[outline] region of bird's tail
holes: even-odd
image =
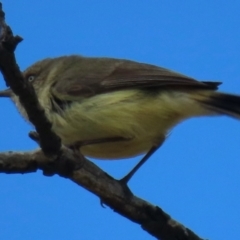
[[[228,115],[228,116],[240,119],[240,96],[236,95],[218,92],[210,91],[199,91],[199,93],[197,94],[193,94],[192,97],[193,98],[202,105],[213,113],[215,113],[223,115]]]

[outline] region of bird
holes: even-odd
[[[240,96],[216,91],[222,82],[200,81],[168,69],[153,65],[129,60],[103,57],[86,57],[78,55],[70,55],[43,59],[30,66],[22,73],[25,80],[31,83],[34,88],[40,104],[45,109],[45,115],[52,124],[52,129],[61,139],[63,144],[69,147],[77,146],[84,156],[107,160],[128,159],[135,156],[144,155],[140,162],[120,181],[127,183],[135,173],[154,153],[164,142],[171,130],[180,123],[185,120],[193,117],[226,115],[238,119],[240,118]],[[0,92],[0,97],[6,97],[11,98],[24,118],[29,119],[16,94],[9,88]]]

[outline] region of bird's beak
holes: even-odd
[[[10,98],[12,95],[12,91],[9,87],[8,89],[0,91],[0,97],[5,97]]]

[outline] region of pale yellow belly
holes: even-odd
[[[112,93],[103,94],[83,100],[79,103],[73,104],[70,108],[66,110],[62,116],[55,114],[50,117],[53,124],[53,130],[61,137],[62,141],[65,145],[71,145],[78,141],[115,137],[121,137],[131,139],[126,141],[113,142],[97,144],[82,147],[81,152],[87,156],[102,159],[118,159],[131,157],[148,152],[153,145],[157,145],[164,137],[172,127],[180,121],[188,116],[187,109],[193,102],[178,93],[172,95],[168,93],[158,96],[154,96],[135,90],[130,90],[126,91],[120,91]],[[197,109],[192,109],[197,113],[199,110],[194,106]],[[172,98],[176,95],[176,99]]]
[[[99,159],[117,159],[121,159],[133,157],[144,153],[148,152],[152,146],[151,142],[150,141],[146,141],[140,142],[135,139],[127,141],[104,143],[95,145],[91,145],[83,147],[81,149],[82,154],[85,156],[91,157]]]

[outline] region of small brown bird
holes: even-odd
[[[140,162],[123,180],[127,182],[138,168],[153,154],[164,141],[169,131],[180,122],[191,117],[226,115],[236,118],[240,118],[240,96],[217,92],[216,91],[221,82],[201,82],[178,73],[156,66],[127,60],[107,58],[94,58],[78,56],[65,56],[45,59],[34,64],[23,72],[25,79],[32,83],[40,103],[45,110],[46,116],[52,124],[52,128],[60,137],[64,145],[71,146],[79,144],[84,155],[100,159],[119,159],[128,158],[142,154],[146,154]],[[27,115],[20,103],[17,96],[9,89],[0,92],[0,97],[10,97],[16,104],[23,116],[27,119]]]

